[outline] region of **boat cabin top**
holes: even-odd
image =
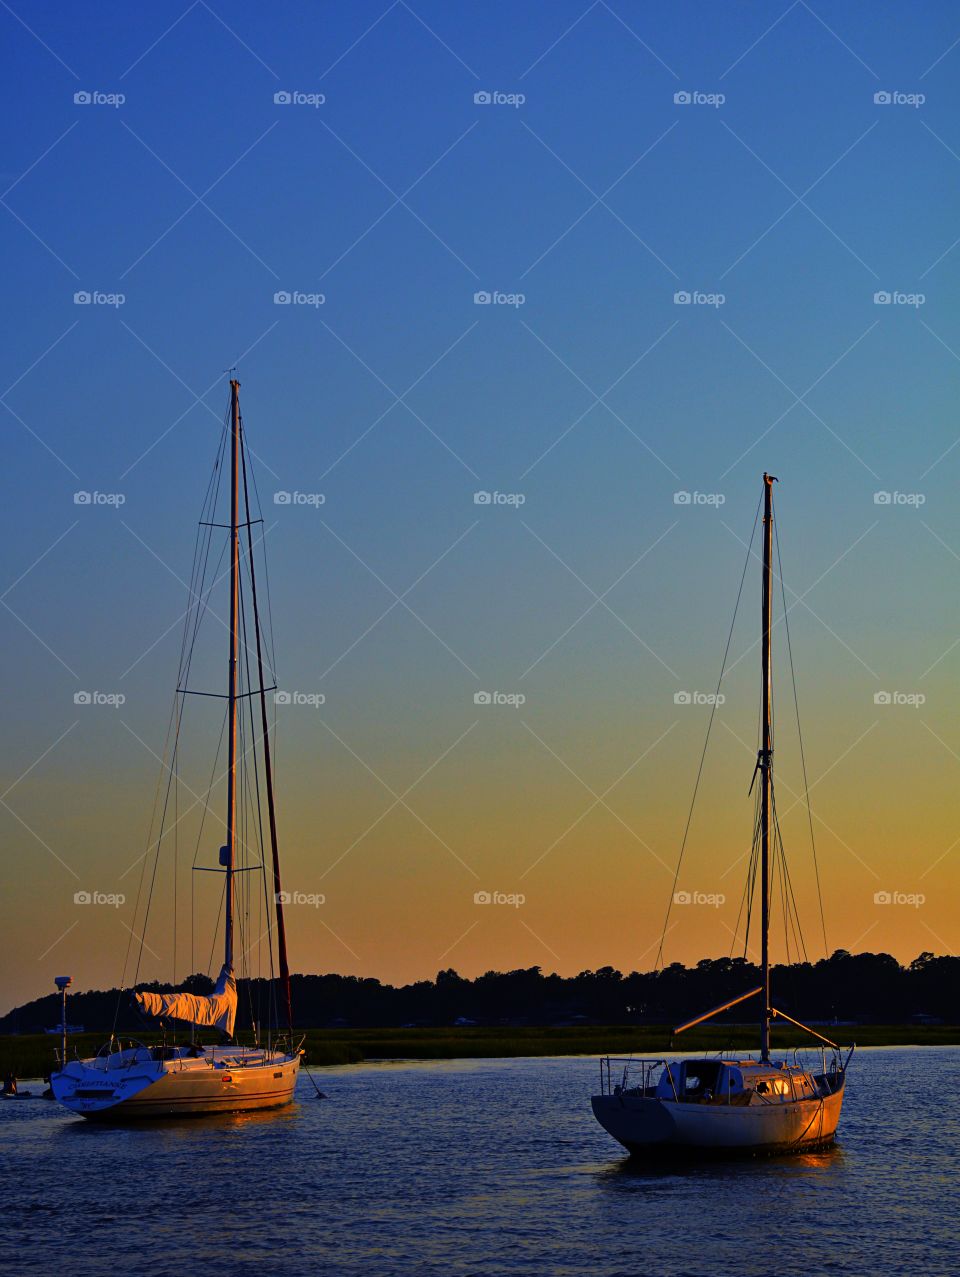
[[[746,1097],[755,1094],[769,1101],[815,1098],[819,1092],[810,1074],[800,1067],[774,1062],[763,1063],[755,1060],[726,1060],[714,1058],[675,1061],[665,1064],[655,1088],[655,1097],[665,1100],[693,1101],[728,1100],[732,1102],[738,1097]]]

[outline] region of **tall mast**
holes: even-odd
[[[231,379],[231,508],[230,531],[230,625],[228,684],[228,777],[225,856],[226,882],[225,905],[225,966],[233,968],[234,868],[235,858],[237,709],[239,574],[239,435],[240,431],[239,400],[239,381]]]
[[[762,742],[758,763],[761,773],[761,875],[762,879],[761,920],[762,1009],[761,1014],[761,1060],[769,1061],[771,1010],[769,946],[770,908],[769,894],[770,882],[770,816],[772,781],[771,665],[772,575],[772,485],[776,478],[764,472],[763,563],[762,599]]]
[[[250,581],[260,696],[264,764],[273,868],[273,876],[277,931],[279,968],[288,1028],[293,1033],[290,977],[287,954],[273,780],[269,721],[267,709],[261,634],[255,572],[245,450],[241,447],[241,460]]]

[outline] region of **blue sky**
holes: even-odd
[[[124,850],[142,838],[162,735],[176,646],[193,530],[235,362],[267,509],[281,671],[288,686],[326,692],[325,724],[291,713],[283,731],[293,877],[310,891],[322,878],[331,901],[322,930],[293,923],[304,967],[408,978],[445,966],[641,964],[668,884],[650,877],[636,834],[672,864],[704,720],[675,712],[675,691],[712,685],[764,468],[776,471],[786,580],[806,600],[792,612],[827,827],[854,906],[837,917],[836,942],[889,948],[902,957],[951,945],[949,914],[876,915],[871,892],[894,873],[955,887],[947,811],[927,812],[956,783],[955,674],[960,336],[957,325],[960,25],[951,5],[605,4],[206,5],[5,10],[3,239],[8,336],[1,353],[7,485],[1,516],[5,556],[7,848],[19,867],[14,986],[45,987],[49,962],[81,959],[107,982],[122,930],[75,918],[76,882],[113,881]],[[471,892],[479,881],[511,883],[578,815],[568,788],[588,802],[668,729],[645,777],[632,772],[615,818],[550,852],[522,928],[498,919],[472,931]],[[426,782],[419,824],[400,807],[363,841],[389,793],[409,786],[474,722],[474,691],[529,688],[524,721],[486,718]],[[74,714],[77,688],[127,689],[123,718]],[[730,725],[751,741],[756,674],[746,662]],[[922,710],[877,715],[875,691],[927,689]],[[677,935],[680,958],[724,947],[726,936]],[[736,745],[719,769],[738,793],[750,759]],[[274,491],[323,493],[324,505],[272,505]],[[74,492],[122,493],[123,505],[75,506]],[[522,495],[523,504],[476,506],[477,490]],[[624,873],[637,889],[635,915],[617,913]],[[676,492],[720,494],[723,503],[676,505]],[[122,294],[123,303],[75,304],[75,293]],[[282,292],[322,295],[322,304],[276,304]],[[733,803],[729,846],[749,816]],[[475,293],[498,293],[522,303],[476,304]],[[574,909],[588,864],[589,903]],[[78,92],[125,99],[75,103]],[[276,103],[277,93],[325,99]],[[874,503],[885,490],[912,500]]]

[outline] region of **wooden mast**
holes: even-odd
[[[772,485],[776,478],[764,472],[762,616],[762,741],[758,762],[761,773],[761,873],[762,883],[761,906],[761,961],[762,971],[761,1060],[769,1062],[771,1011],[769,943],[770,911],[770,818],[772,779],[771,665],[772,575]]]
[[[234,866],[235,862],[237,707],[239,578],[239,384],[237,380],[231,378],[231,508],[230,531],[230,626],[228,681],[228,753],[226,843],[221,853],[226,873],[225,908],[225,967],[233,969]]]
[[[264,765],[273,868],[273,876],[277,929],[279,971],[284,997],[287,1025],[292,1035],[292,1006],[290,976],[287,955],[277,829],[268,713],[267,709],[261,634],[255,572],[245,452],[242,443],[242,427],[241,423],[241,458],[248,555],[250,570],[251,591],[261,710],[262,737],[264,748]]]

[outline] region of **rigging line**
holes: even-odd
[[[755,806],[753,828],[748,864],[731,942],[730,955],[732,957],[737,946],[737,938],[739,934],[741,918],[745,917],[745,947],[748,935],[749,927],[750,910],[752,899],[747,897],[750,888],[752,868],[759,838],[759,794],[755,800]]]
[[[166,835],[167,815],[172,790],[178,775],[176,770],[179,753],[179,745],[186,705],[175,695],[176,704],[174,714],[175,726],[169,766],[164,762],[168,772],[155,847],[153,868],[146,900],[144,918],[141,930],[134,983],[138,980],[141,967],[147,927],[151,910],[160,859],[161,843]],[[186,664],[182,662],[179,674],[189,670],[192,660],[196,642],[195,630],[186,655]],[[178,676],[178,687],[181,682]]]
[[[265,589],[266,609],[268,627],[270,660],[269,665],[272,670],[276,671],[276,663],[269,569],[269,565],[263,537],[260,542]],[[246,458],[249,454],[241,414],[241,438],[245,470],[249,469],[252,483],[258,516],[263,518],[263,507],[258,488],[255,469],[251,460],[249,466],[246,465]],[[248,506],[248,520],[250,515]]]
[[[761,818],[760,807],[761,801],[758,793],[756,800],[755,826],[747,879],[745,886],[747,893],[747,904],[745,920],[743,957],[747,960],[748,952],[750,931],[753,918],[756,889],[756,881],[761,855]]]
[[[138,980],[142,961],[146,934],[159,865],[161,844],[165,836],[167,812],[175,776],[185,705],[175,693],[174,700],[173,719],[175,726],[166,786],[155,848],[154,861],[141,930],[134,983]],[[192,608],[192,596],[188,601],[178,672],[177,687],[181,686],[182,675],[189,674],[195,648],[200,616],[198,607],[192,634],[190,621]],[[191,571],[191,583],[195,582],[200,572],[201,590],[209,557],[211,529],[205,538],[201,537],[199,533],[195,539],[195,561]],[[214,475],[208,482],[205,502],[214,488],[214,502],[219,491],[219,479],[221,444],[214,468]],[[204,541],[203,566],[198,565],[199,547]]]
[[[654,969],[658,969],[662,960],[662,955],[675,893],[692,819],[713,723],[717,707],[717,698],[724,675],[743,587],[748,567],[762,500],[762,495],[757,506],[753,527],[725,647],[714,698],[708,722],[706,734],[697,772],[696,778],[668,903]]]
[[[784,934],[784,948],[786,964],[790,966],[790,935],[789,931],[790,917],[786,889],[786,883],[784,873],[784,853],[782,843],[779,838],[779,833],[775,823],[774,834],[774,871],[778,874]]]
[[[134,928],[129,931],[115,1009],[112,1032],[115,1033],[119,1014],[121,997],[125,990],[127,970],[139,912],[149,851],[157,824],[157,817],[162,783],[169,756],[172,765],[175,761],[175,747],[172,756],[170,750],[171,733],[178,718],[177,696],[173,695],[161,759],[161,765],[158,771],[144,854],[141,858],[140,872],[134,910]],[[195,570],[197,553],[195,544],[195,560],[191,575]],[[182,666],[183,640],[180,661]],[[144,929],[148,918],[145,914]]]
[[[111,1037],[115,1036],[122,996],[125,990],[127,970],[140,908],[146,866],[154,828],[163,777],[163,767],[158,770],[150,821],[148,827],[146,846],[140,864],[140,872],[133,914],[134,928],[129,930],[122,969],[120,983],[118,988],[111,1033]],[[171,709],[164,746],[164,758],[168,751],[174,713],[176,708],[175,703]]]
[[[207,969],[208,978],[212,978],[211,974],[213,967],[213,957],[217,944],[217,938],[219,930],[221,917],[223,916],[224,903],[226,891],[226,877],[224,874],[224,879],[221,891],[220,903],[213,933],[210,955],[208,960]]]
[[[811,808],[809,802],[809,789],[799,709],[798,695],[793,658],[788,617],[789,611],[786,605],[777,520],[773,520],[778,566],[784,610],[784,620],[798,731],[798,737],[804,787],[803,795],[808,817],[812,854],[814,865],[824,950],[825,956],[829,956],[823,900]]]
[[[281,902],[277,895],[280,889],[277,855],[276,817],[273,796],[274,765],[272,756],[270,728],[264,692],[264,675],[262,633],[257,593],[254,548],[250,524],[251,512],[248,483],[248,469],[251,474],[259,510],[262,514],[252,461],[248,464],[248,448],[241,418],[240,428],[244,507],[247,518],[247,562],[252,610],[252,619],[256,648],[263,742],[264,778],[269,815],[271,852],[273,863],[273,887],[275,895],[272,912],[267,894],[266,856],[263,835],[258,772],[257,790],[266,924],[268,933],[268,951],[271,976],[268,1000],[274,1011],[274,1021],[279,1029],[278,987],[275,980],[272,927],[275,919],[281,980],[284,986],[288,1028],[292,1031],[292,1018],[289,973],[286,956],[284,921]],[[271,649],[271,670],[275,669],[275,655],[273,649],[273,625],[270,607],[266,549],[261,537],[261,553],[268,590],[267,599]],[[255,735],[252,699],[249,710],[252,731]],[[274,709],[274,741],[276,733],[276,709]]]
[[[257,901],[261,911],[261,923],[266,917],[266,936],[270,970],[271,988],[274,980],[272,922],[267,895],[266,849],[264,837],[263,815],[258,758],[256,750],[257,728],[254,719],[253,698],[249,696],[247,707],[251,737],[253,741],[252,753],[253,757],[253,795],[249,794],[250,787],[247,781],[251,814],[255,809],[256,819],[254,827],[260,859],[261,877],[263,888],[263,896],[257,895]],[[247,686],[252,687],[250,663],[250,649],[247,639],[247,615],[243,607],[241,618],[244,641],[244,658]],[[258,943],[256,956],[258,981],[262,970],[262,946]],[[246,567],[250,580],[251,599],[253,587],[252,578],[253,564],[245,554]],[[257,1006],[258,1018],[262,1007],[261,999],[262,991],[258,982],[257,991]],[[256,614],[255,609],[251,624],[256,625]],[[263,939],[263,927],[259,926],[258,932]],[[241,588],[241,602],[247,597]],[[252,883],[249,889],[249,896],[253,895]]]
[[[251,840],[250,830],[253,801],[250,779],[250,768],[245,764],[241,772],[242,800],[242,822],[244,859]],[[244,661],[241,670],[241,678],[245,673],[245,687],[251,687],[249,647],[247,641],[247,626],[245,597],[243,581],[241,547],[241,571],[239,575],[238,610],[244,653]],[[250,929],[241,924],[242,958],[248,976],[246,988],[251,1024],[257,1024],[257,1017],[253,1000],[251,959],[247,955],[244,934]],[[247,712],[251,719],[250,728],[253,777],[257,790],[257,804],[259,808],[259,780],[256,747],[256,732],[252,720],[252,711],[248,705]],[[247,881],[242,884],[244,915],[244,925],[249,919],[252,890]],[[257,824],[253,824],[253,835],[259,837],[258,847],[262,865],[262,816],[258,833]],[[241,709],[239,726],[242,746],[246,739],[246,722]],[[251,958],[259,963],[260,955],[259,950]]]
[[[177,928],[178,917],[177,913],[178,893],[179,841],[179,774],[177,770],[174,785],[174,825],[173,868],[173,948],[172,971],[172,982],[176,987]]]
[[[225,706],[221,725],[221,729],[208,783],[205,792],[209,795],[212,791],[219,764],[227,722],[228,710]],[[205,822],[210,809],[207,803],[201,802],[200,827],[198,831],[193,862],[195,868],[199,857]]]
[[[250,722],[250,731],[254,742],[253,757],[254,765],[253,769],[256,824],[263,890],[262,902],[258,899],[266,913],[260,916],[266,919],[266,932],[271,982],[274,978],[272,922],[267,893],[266,850],[264,833],[262,803],[259,770],[257,762],[256,747],[257,728],[254,720],[253,697],[248,697],[248,711]],[[251,679],[249,649],[246,643],[246,616],[243,622],[245,649],[245,659],[248,687]],[[258,960],[260,955],[258,947]]]
[[[215,515],[222,475],[222,464],[227,436],[226,426],[222,431],[214,464],[201,507],[201,519],[197,526],[194,555],[188,592],[188,616],[192,610],[196,596],[195,589],[198,581],[204,581],[213,531],[211,527],[204,527],[203,515]],[[181,650],[181,665],[178,674],[182,672],[183,659],[187,649],[187,638],[190,627],[188,623],[184,628]],[[204,551],[202,557],[200,552],[201,538],[203,538]],[[178,686],[184,685],[178,679]]]
[[[774,793],[774,816],[776,835],[779,840],[780,849],[783,857],[783,865],[789,906],[792,911],[792,918],[795,925],[794,929],[795,941],[798,952],[802,951],[805,962],[809,960],[807,954],[800,915],[792,882],[788,859],[785,852],[776,804],[776,798]]]

